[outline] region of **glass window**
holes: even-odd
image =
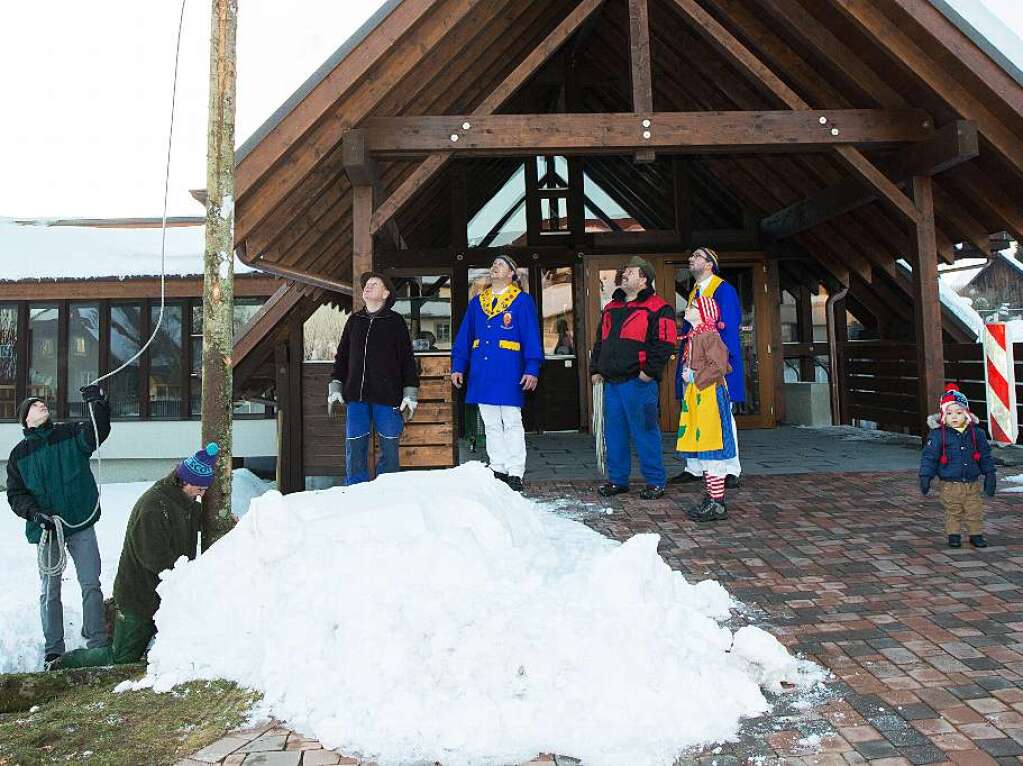
[[[190,378],[190,392],[189,411],[192,417],[201,417],[202,381],[203,315],[203,304],[201,300],[194,300],[191,305],[191,330],[188,347]],[[233,337],[237,338],[245,326],[264,304],[265,298],[236,298],[233,307]],[[232,411],[236,415],[248,415],[265,414],[266,406],[260,403],[252,403],[244,401],[236,401]]]
[[[575,356],[573,293],[573,267],[544,268],[542,274],[542,337],[545,355]]]
[[[149,392],[150,418],[180,418],[183,397],[182,380],[183,347],[182,342],[182,306],[178,304],[166,304],[159,330],[149,350],[150,358]],[[151,306],[150,325],[155,328],[159,314],[159,304]]]
[[[80,388],[89,384],[99,376],[99,309],[97,304],[71,303],[69,309],[68,346],[67,352],[68,374],[68,392],[69,414],[71,418],[83,418],[88,416],[88,411],[78,394]]]
[[[518,239],[524,239],[526,230],[525,195],[525,172],[524,165],[520,165],[505,184],[476,214],[469,223],[467,229],[468,245],[473,246],[499,246],[506,245]]]
[[[443,276],[418,276],[410,278],[398,290],[398,298],[393,307],[395,311],[403,316],[409,329],[415,352],[451,350],[451,300],[450,277]]]
[[[241,332],[248,323],[258,312],[265,302],[264,298],[240,298],[235,300],[233,308],[233,337],[236,339],[240,336]]]
[[[140,332],[141,318],[141,304],[112,304],[110,310],[110,346],[109,361],[111,370],[117,369],[135,355],[141,346]],[[111,405],[111,416],[121,418],[136,417],[140,415],[139,391],[140,387],[140,360],[136,359],[123,370],[105,381]]]
[[[17,377],[18,306],[14,305],[0,305],[0,420],[15,420],[17,416],[17,408],[18,404],[16,391]]]
[[[787,291],[782,291],[782,301],[780,306],[780,310],[782,337],[782,342],[800,342],[799,328],[797,318],[797,305],[795,297]]]
[[[27,396],[38,397],[46,401],[48,407],[56,413],[58,356],[58,306],[32,304],[29,310],[29,372]]]

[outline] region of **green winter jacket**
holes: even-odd
[[[97,507],[98,489],[88,459],[96,447],[96,436],[91,422],[84,421],[53,424],[48,421],[39,427],[24,430],[24,439],[11,451],[7,466],[7,496],[12,511],[26,520],[25,534],[30,543],[38,544],[43,529],[30,520],[35,512],[59,516],[71,525],[82,524],[81,528],[67,528],[64,533],[69,536],[93,525],[101,516]],[[110,430],[109,403],[100,400],[93,405],[100,444],[106,439]]]
[[[160,573],[170,568],[181,555],[193,560],[196,555],[200,526],[201,504],[188,498],[173,473],[158,481],[139,498],[132,510],[127,526],[113,591],[114,599],[119,610],[152,619],[159,607],[160,599],[156,592]]]

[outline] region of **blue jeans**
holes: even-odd
[[[665,486],[666,474],[662,457],[658,407],[659,401],[659,387],[657,381],[643,382],[637,378],[622,382],[604,382],[604,424],[608,480],[617,485],[628,486],[631,469],[630,439],[634,445],[640,461],[641,472],[648,485]]]
[[[376,471],[377,475],[399,471],[399,442],[403,429],[404,421],[398,408],[384,405],[361,402],[351,402],[346,404],[346,486],[369,481],[368,452],[372,429],[374,425],[379,438],[380,452]]]

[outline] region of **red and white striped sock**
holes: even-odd
[[[704,476],[707,494],[713,499],[717,501],[723,500],[725,495],[725,476],[715,476],[705,472]]]

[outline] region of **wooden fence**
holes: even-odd
[[[918,383],[915,344],[878,341],[851,341],[842,345],[840,353],[841,365],[843,423],[852,420],[868,420],[890,430],[901,430],[908,427],[913,433],[924,433],[926,428],[917,411]],[[987,429],[987,414],[982,344],[959,344],[945,343],[945,381],[957,383],[970,402],[971,408]],[[1017,405],[1023,422],[1023,343],[1015,343],[1014,347]],[[938,403],[934,402],[933,411],[937,411]]]
[[[452,393],[449,376],[450,358],[446,356],[419,356],[416,360],[420,370],[419,404],[413,420],[408,423],[400,441],[400,460],[402,468],[425,468],[448,467],[456,464],[456,441],[454,437]],[[305,476],[345,476],[345,423],[343,415],[333,421],[327,417],[326,396],[332,368],[331,362],[305,362],[302,367],[303,415],[303,466]]]

